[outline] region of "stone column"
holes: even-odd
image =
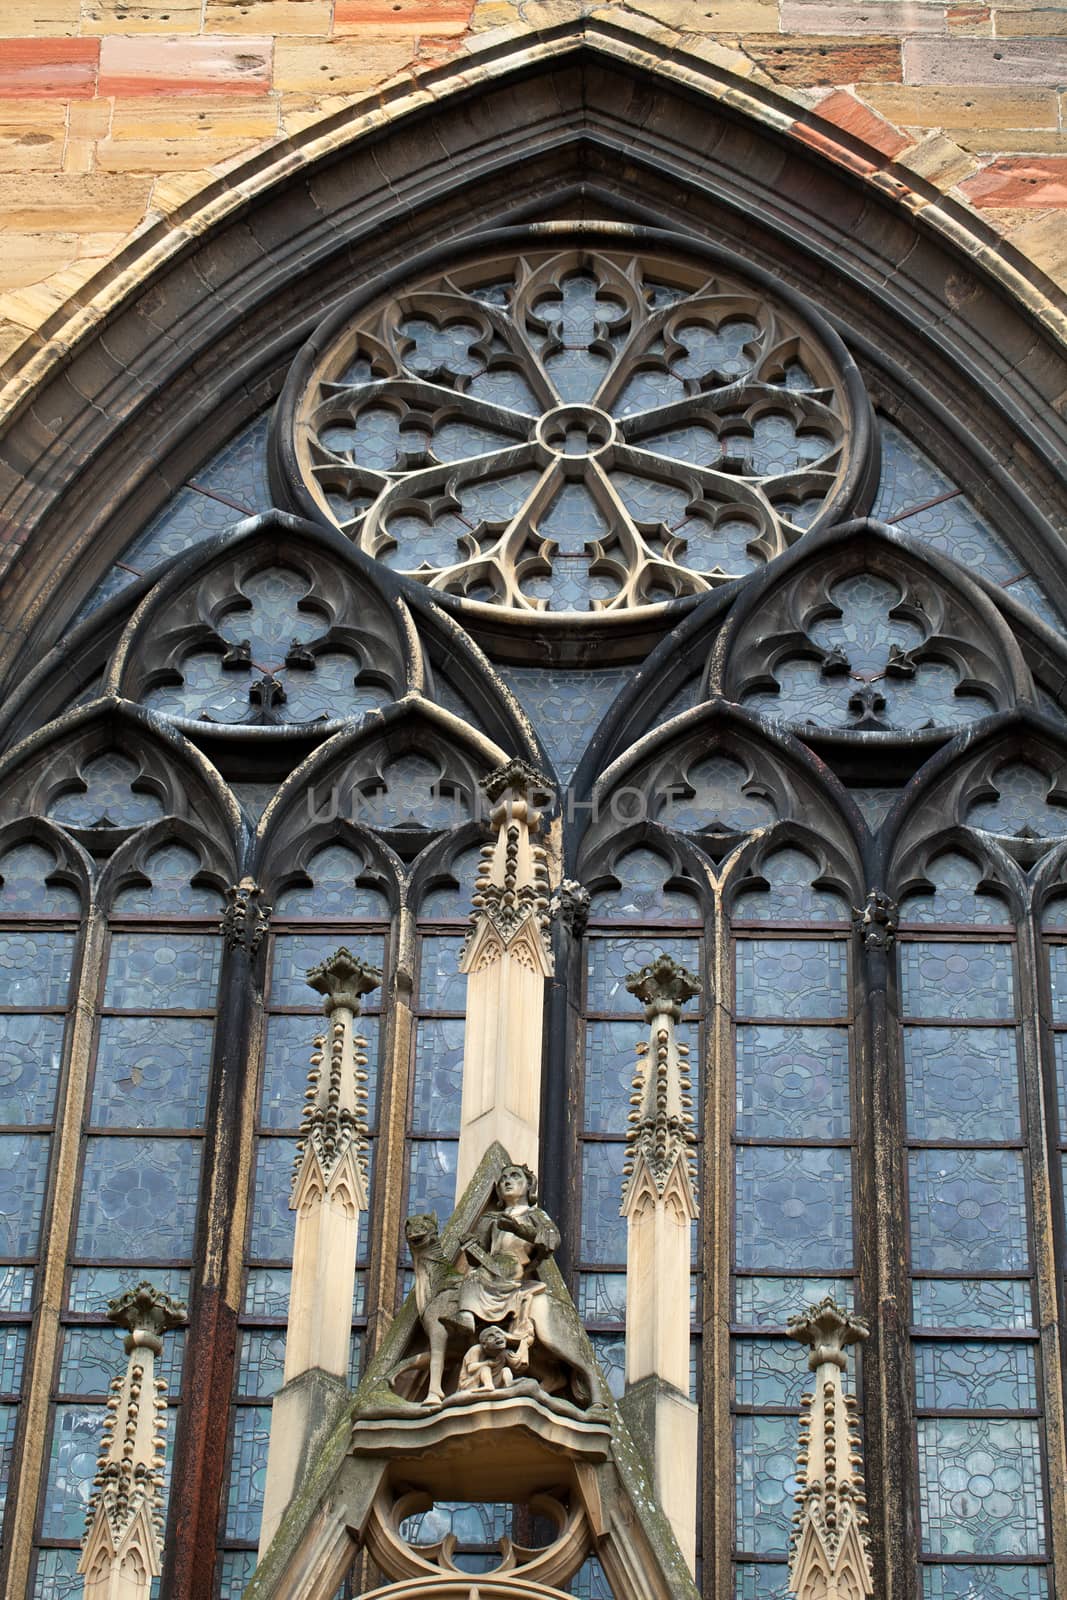
[[[470,928],[459,968],[468,975],[461,1116],[456,1195],[462,1196],[487,1148],[495,1141],[504,1146],[516,1162],[538,1167],[544,987],[553,970],[549,934],[547,854],[536,842],[542,819],[531,797],[547,789],[546,780],[517,760],[490,774],[482,784],[491,805],[492,841],[483,847]]]
[[[307,974],[310,986],[323,995],[330,1029],[316,1039],[290,1198],[296,1220],[283,1386],[274,1398],[259,1554],[263,1555],[347,1387],[359,1220],[367,1206],[366,1041],[353,1033],[363,996],[380,985],[382,974],[342,948]]]
[[[164,1433],[166,1422],[166,1382],[155,1374],[155,1360],[163,1352],[162,1334],[186,1322],[186,1307],[144,1281],[108,1304],[108,1320],[126,1329],[127,1370],[113,1378],[93,1494],[90,1503],[78,1572],[84,1577],[84,1600],[149,1600],[152,1581],[162,1572]]]
[[[691,1147],[694,1136],[686,1048],[678,1044],[674,1030],[684,1003],[699,991],[699,980],[671,958],[664,955],[626,979],[626,987],[644,1003],[650,1038],[638,1048],[621,1210],[627,1224],[626,1394],[623,1407],[629,1423],[642,1435],[651,1459],[657,1496],[692,1571],[695,1567],[698,1447],[697,1406],[689,1399],[691,1223],[697,1217]]]
[[[841,1310],[830,1297],[789,1321],[790,1336],[809,1347],[808,1365],[815,1374],[814,1390],[803,1396],[798,1458],[799,1489],[790,1545],[789,1587],[796,1600],[857,1600],[874,1592],[867,1533],[866,1499],[856,1420],[856,1399],[844,1393],[842,1375],[847,1366],[846,1347],[869,1337],[867,1323]]]

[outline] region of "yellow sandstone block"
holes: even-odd
[[[1067,9],[1061,4],[1044,7],[1018,10],[997,7],[995,13],[995,32],[998,37],[1026,36],[1067,37]]]
[[[79,32],[80,0],[5,0],[0,10],[0,37],[69,37]]]
[[[329,37],[331,26],[331,0],[207,0],[204,18],[204,33],[313,37],[320,34],[324,40]]]
[[[1000,89],[988,88],[974,89],[903,85],[895,83],[860,83],[856,92],[889,120],[899,125],[967,130],[980,126],[984,128],[1056,128],[1058,124],[1056,93],[1053,89]]]
[[[733,35],[749,32],[772,33],[780,27],[777,0],[703,0],[698,5],[686,0],[634,0],[628,9],[651,17],[684,33],[727,33]]]
[[[149,33],[167,34],[199,33],[201,23],[201,0],[81,0],[81,34],[91,36],[114,34],[127,35]]]
[[[109,135],[113,141],[158,139],[162,141],[245,140],[250,143],[272,135],[277,131],[277,113],[272,101],[242,97],[160,97],[115,100]]]
[[[104,175],[78,176],[63,174],[44,174],[36,184],[27,184],[24,178],[14,175],[0,176],[0,227],[29,232],[79,232],[126,231],[138,225],[144,215],[151,182],[148,178]]]
[[[70,233],[53,233],[6,231],[0,256],[0,293],[31,286],[65,269],[75,260],[77,252],[77,235]]]
[[[281,38],[275,44],[274,88],[280,91],[316,92],[322,96],[355,92],[378,85],[411,60],[414,52],[414,40],[363,37],[330,41]]]
[[[65,106],[60,102],[0,99],[0,172],[58,170],[62,163],[66,131]]]

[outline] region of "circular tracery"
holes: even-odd
[[[860,476],[868,422],[857,373],[837,339],[818,319],[730,264],[609,249],[539,249],[470,261],[331,319],[293,370],[279,414],[280,451],[297,509],[335,523],[372,557],[430,587],[482,603],[528,613],[604,614],[698,594],[753,570],[845,511]]]

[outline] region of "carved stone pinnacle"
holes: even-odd
[[[487,774],[481,781],[481,788],[491,803],[495,803],[509,791],[525,797],[532,793],[547,799],[553,794],[553,787],[546,777],[519,759],[513,759]]]
[[[343,946],[319,964],[307,970],[307,983],[315,990],[325,996],[323,1008],[328,1016],[338,1006],[346,1007],[355,1014],[360,1013],[363,996],[371,992],[381,984],[383,971],[366,963]]]
[[[866,1320],[839,1307],[832,1297],[827,1296],[820,1302],[811,1305],[802,1313],[789,1319],[787,1325],[790,1337],[812,1348],[807,1362],[813,1371],[826,1362],[831,1362],[842,1370],[846,1370],[847,1362],[844,1352],[847,1346],[867,1340],[870,1330]]]
[[[635,973],[625,976],[626,989],[645,1004],[646,1018],[650,1023],[658,1014],[670,1013],[677,1021],[682,1004],[700,992],[701,982],[696,976],[673,958],[663,953],[652,962]]]
[[[184,1325],[187,1321],[187,1308],[185,1303],[170,1296],[157,1288],[148,1280],[143,1280],[108,1302],[107,1316],[109,1321],[129,1332],[124,1346],[128,1356],[136,1346],[149,1345],[158,1355],[162,1348],[161,1335],[165,1332]]]

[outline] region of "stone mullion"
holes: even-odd
[[[734,1164],[733,1130],[735,1118],[732,945],[720,895],[716,895],[714,915],[707,922],[708,1003],[705,1015],[705,1054],[703,1062],[703,1161],[698,1170],[697,1197],[701,1208],[703,1265],[701,1426],[703,1562],[704,1592],[721,1600],[733,1600],[734,1461],[731,1402],[731,1354]]]
[[[87,1118],[87,1094],[100,987],[107,949],[107,923],[99,910],[92,908],[85,919],[78,989],[74,1003],[66,1081],[61,1114],[54,1131],[48,1206],[42,1228],[32,1336],[23,1383],[23,1400],[20,1404],[15,1468],[8,1497],[15,1511],[6,1524],[5,1558],[0,1572],[0,1588],[5,1595],[29,1595],[37,1507],[46,1470],[44,1455],[53,1375],[61,1331],[60,1319],[70,1245],[77,1219],[82,1134]]]
[[[1044,967],[1045,953],[1030,917],[1021,920],[1018,941],[1022,1075],[1033,1235],[1033,1262],[1041,1352],[1045,1453],[1046,1491],[1049,1520],[1048,1551],[1054,1563],[1055,1580],[1048,1585],[1050,1594],[1062,1591],[1067,1571],[1067,1423],[1065,1419],[1064,1352],[1058,1310],[1057,1238],[1061,1236],[1062,1219],[1057,1217],[1059,1185],[1049,1168],[1057,1142],[1056,1102],[1053,1094],[1046,1094],[1041,1064],[1042,1035],[1053,1049]]]
[[[243,1267],[255,1149],[254,1132],[264,1031],[263,994],[266,943],[260,930],[250,943],[227,939],[221,962],[198,1221],[179,1439],[170,1498],[172,1509],[162,1590],[171,1600],[200,1600],[212,1593],[242,1295]]]
[[[371,1250],[365,1296],[367,1327],[364,1366],[380,1345],[395,1314],[400,1270],[400,1245],[406,1181],[407,1132],[415,1025],[413,1003],[416,948],[416,927],[412,910],[405,904],[398,916],[396,948],[390,964],[387,1011],[383,1018],[385,1038],[381,1057],[369,1237],[375,1243]]]
[[[863,1220],[856,1239],[857,1300],[872,1326],[863,1354],[863,1409],[872,1556],[876,1592],[887,1600],[915,1600],[918,1538],[911,1411],[906,1169],[904,1151],[904,1101],[899,1042],[895,1025],[899,997],[891,971],[891,936],[873,936],[861,925],[853,953],[860,970],[853,980],[854,1015],[861,1020],[853,1026],[855,1109],[854,1215]]]

